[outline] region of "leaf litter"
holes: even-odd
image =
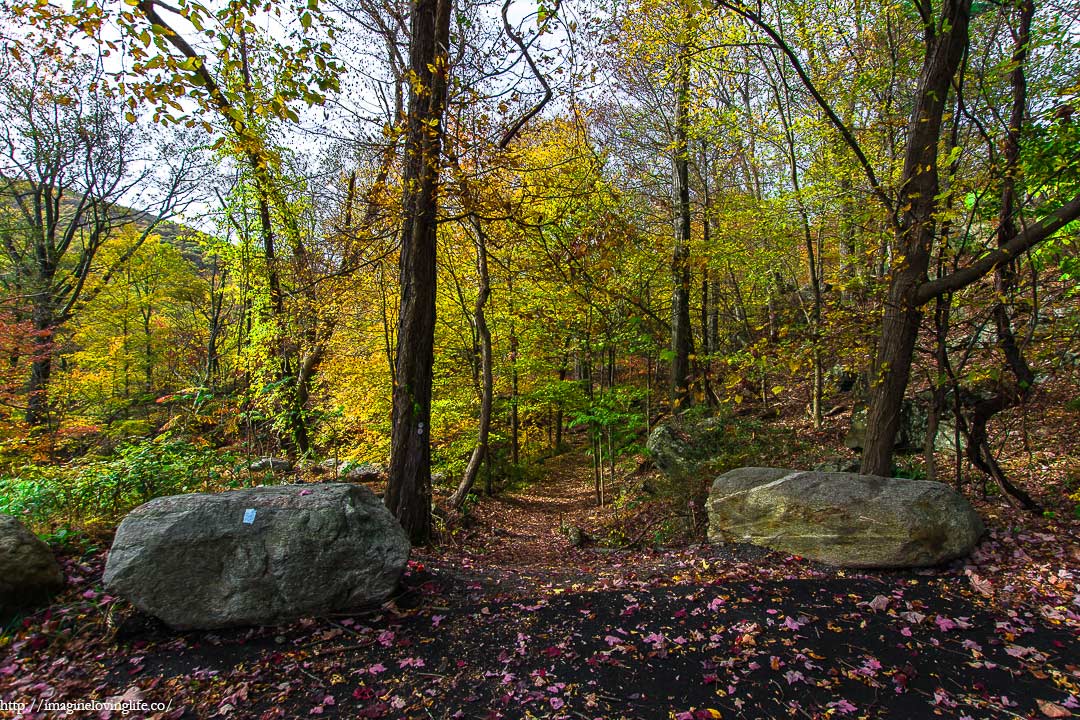
[[[331,618],[301,620],[282,627],[176,633],[139,614],[101,588],[104,553],[62,558],[70,584],[52,606],[23,620],[0,649],[0,699],[6,702],[129,699],[171,702],[170,710],[147,718],[549,718],[557,719],[842,718],[1058,718],[1080,715],[1080,614],[1077,555],[1069,542],[1076,523],[1030,518],[999,508],[981,507],[990,532],[970,558],[947,567],[908,572],[855,572],[828,568],[791,556],[738,545],[600,552],[571,546],[558,530],[560,521],[588,522],[588,488],[576,473],[554,474],[553,485],[486,503],[476,531],[437,551],[414,552],[398,595],[381,607]],[[542,494],[559,499],[559,512],[534,507]],[[498,532],[501,511],[514,517],[514,533]]]

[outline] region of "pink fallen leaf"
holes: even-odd
[[[783,676],[790,686],[796,682],[800,682],[805,680],[805,676],[801,672],[794,670],[790,670],[785,672]]]
[[[845,699],[842,699],[838,701],[828,703],[826,707],[834,708],[844,714],[849,714],[855,712],[857,709],[855,705]]]
[[[944,632],[954,629],[959,626],[954,621],[946,617],[938,615],[935,619],[935,622],[941,631]]]

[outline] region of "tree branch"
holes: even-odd
[[[517,134],[552,98],[552,90],[544,75],[540,72],[529,52],[523,40],[512,28],[508,20],[507,14],[511,0],[505,0],[501,10],[504,30],[514,43],[518,46],[532,73],[544,89],[544,96],[538,103],[516,121],[503,135],[498,144],[500,150],[505,149]]]
[[[824,98],[813,82],[797,55],[781,36],[779,32],[759,15],[742,4],[731,0],[717,0],[717,5],[730,10],[755,25],[765,33],[787,57],[802,83],[857,158],[875,194],[889,212],[891,223],[896,224],[896,209],[892,200],[884,190],[872,166],[852,132]]]
[[[987,253],[970,265],[937,279],[923,283],[919,287],[915,299],[916,304],[920,306],[941,295],[957,291],[971,284],[1045,240],[1070,223],[1080,217],[1080,194],[1040,221],[1031,225],[995,250]]]

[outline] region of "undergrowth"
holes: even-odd
[[[153,439],[124,444],[108,457],[86,457],[60,464],[48,465],[28,462],[0,476],[0,512],[12,515],[40,531],[54,533],[70,527],[115,524],[129,510],[156,497],[183,493],[220,490],[239,486],[243,481],[243,475],[234,471],[240,458],[233,454],[166,434]]]

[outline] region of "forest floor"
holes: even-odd
[[[522,491],[482,500],[440,548],[414,552],[399,595],[377,610],[271,628],[175,633],[139,615],[101,589],[102,550],[64,556],[69,586],[50,608],[26,619],[0,650],[0,699],[8,703],[41,700],[76,702],[94,698],[169,704],[168,710],[146,717],[201,718],[624,718],[694,720],[701,718],[1054,718],[1080,714],[1080,558],[1076,521],[1021,516],[998,506],[980,506],[990,531],[971,558],[944,568],[911,572],[850,572],[747,546],[639,547],[655,524],[648,508],[597,508],[587,456],[568,454],[547,461],[544,479]],[[579,527],[595,538],[617,532],[629,549],[571,545],[566,527]]]

